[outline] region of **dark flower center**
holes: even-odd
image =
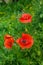
[[[22,40],[22,43],[26,43],[26,40]]]

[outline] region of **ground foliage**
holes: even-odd
[[[42,57],[43,53],[42,50],[43,52],[43,0],[19,0],[12,3],[8,4],[7,4],[3,2],[4,3],[0,3],[0,65],[43,65],[43,55]],[[8,34],[12,35],[15,39],[15,40],[20,37],[23,32],[26,33],[31,34],[33,36],[34,40],[34,45],[31,47],[33,48],[27,49],[22,50],[15,42],[13,48],[9,50],[4,47],[4,35],[8,33]],[[20,17],[22,13],[30,13],[32,16],[32,23],[24,24],[20,23],[19,21],[19,17]]]

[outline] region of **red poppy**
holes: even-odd
[[[7,48],[12,48],[14,41],[13,37],[7,34],[6,36],[5,34],[4,41],[5,39],[4,46]]]
[[[19,20],[20,20],[21,23],[30,23],[32,20],[32,16],[29,14],[26,13],[22,14],[22,15]]]
[[[34,42],[34,41],[31,35],[27,34],[25,34],[23,33],[21,38],[18,38],[16,41],[21,48],[23,49],[32,47],[32,46]]]

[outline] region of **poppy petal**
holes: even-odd
[[[4,37],[4,41],[5,40],[9,38],[10,38],[12,37],[8,34],[7,33]]]
[[[12,48],[12,43],[11,45],[7,39],[4,43],[4,46],[9,49]]]

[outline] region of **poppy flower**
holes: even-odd
[[[30,23],[32,20],[32,16],[29,14],[26,13],[22,14],[22,15],[19,19],[21,23]]]
[[[34,41],[31,35],[27,34],[25,34],[23,33],[21,38],[18,38],[16,41],[19,46],[23,49],[27,48],[31,48],[34,42]]]
[[[4,41],[5,39],[4,46],[7,48],[12,48],[14,41],[13,37],[7,34],[6,36],[5,34]]]

